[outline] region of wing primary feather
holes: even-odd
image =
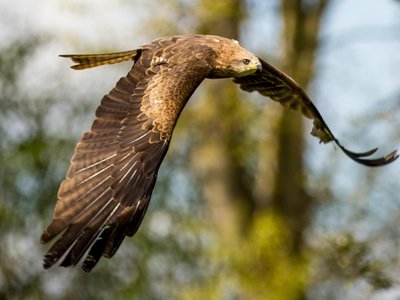
[[[101,257],[104,251],[106,244],[106,243],[110,236],[113,231],[112,227],[107,227],[103,229],[103,230],[99,235],[90,249],[89,253],[85,259],[82,265],[82,269],[86,272],[90,272],[96,265]]]
[[[352,156],[357,157],[367,157],[373,155],[378,150],[377,146],[376,148],[374,148],[368,151],[362,152],[355,153],[357,152],[351,152],[352,153]],[[346,148],[345,150],[348,152],[350,152]]]
[[[120,204],[118,202],[113,208],[112,206],[115,201],[114,199],[110,199],[108,203],[85,225],[75,244],[69,251],[69,252],[61,264],[61,266],[66,267],[72,265],[76,265],[81,259],[86,252],[91,246],[93,241],[97,238],[104,228],[109,220],[113,217],[116,211],[120,208]]]
[[[87,227],[93,222],[97,222],[102,219],[101,215],[104,211],[109,205],[113,199],[111,198],[99,211],[92,216],[88,213],[84,214],[84,212],[78,214],[80,218],[75,222],[71,224],[67,229],[60,239],[53,245],[45,256],[43,264],[45,268],[49,268],[55,263],[68,251],[68,253],[65,257],[61,265],[64,266],[74,265],[73,263],[69,263],[73,260],[71,253],[76,248],[79,241],[80,241],[86,230],[86,237],[88,231]],[[77,217],[74,217],[73,220],[77,219]],[[85,209],[85,213],[86,211],[89,209]]]
[[[359,155],[361,154],[359,153],[355,153],[346,149],[342,145],[338,144],[338,145],[345,154],[352,159],[357,162],[366,166],[373,167],[377,167],[385,165],[392,162],[396,160],[399,156],[397,153],[397,150],[395,150],[385,156],[374,159],[365,159],[360,157],[366,157],[371,155],[375,152],[377,148],[371,150],[372,153],[368,155]],[[369,153],[367,152],[363,153],[360,153],[362,154]]]

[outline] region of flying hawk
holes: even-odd
[[[59,237],[44,257],[43,267],[49,268],[62,258],[61,266],[76,265],[88,251],[82,266],[83,270],[90,271],[102,256],[109,258],[115,254],[125,236],[131,236],[136,233],[147,209],[160,165],[167,151],[174,127],[184,106],[200,83],[207,78],[231,78],[244,90],[249,92],[256,91],[292,109],[298,110],[313,121],[312,134],[325,143],[334,141],[345,154],[357,162],[367,166],[383,166],[395,160],[398,156],[395,151],[382,158],[368,159],[377,149],[361,153],[352,152],[343,147],[334,136],[310,99],[298,84],[288,76],[240,46],[237,41],[214,35],[182,35],[157,39],[134,50],[107,54],[75,55],[60,55],[72,59],[76,64],[71,68],[76,70],[133,60],[133,67],[102,100],[96,111],[96,118],[89,132],[84,133],[76,148],[65,180],[61,183],[52,221],[41,237],[42,244]]]

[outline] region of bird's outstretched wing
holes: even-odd
[[[81,69],[130,59],[134,59],[134,65],[126,77],[121,78],[108,95],[104,96],[96,112],[96,117],[90,132],[86,132],[76,147],[66,179],[62,183],[58,192],[58,199],[54,212],[53,220],[41,236],[41,242],[46,243],[54,238],[58,238],[44,257],[44,267],[49,268],[62,258],[61,266],[76,265],[88,251],[82,267],[85,271],[90,271],[102,256],[111,257],[116,251],[125,237],[134,235],[139,227],[148,205],[160,165],[167,151],[174,126],[184,106],[191,95],[209,71],[196,64],[185,64],[185,59],[192,62],[194,57],[198,57],[199,62],[207,58],[207,54],[202,47],[191,47],[190,39],[171,37],[153,41],[137,50],[100,55],[64,55],[79,64],[72,68]]]
[[[370,158],[365,158],[370,156],[376,152],[378,147],[365,152],[359,153],[350,151],[343,146],[341,144],[332,133],[315,106],[304,91],[294,80],[261,59],[259,59],[262,65],[262,70],[254,74],[233,79],[235,83],[239,84],[242,89],[249,92],[257,91],[263,95],[269,97],[273,100],[279,102],[284,106],[292,109],[301,111],[306,117],[313,119],[313,127],[311,134],[319,138],[321,142],[327,143],[333,140],[343,152],[349,157],[359,163],[368,166],[383,166],[393,161],[399,157],[396,150],[383,157],[374,159]]]
[[[61,266],[76,265],[90,246],[91,248],[82,268],[87,271],[94,267],[101,256],[111,257],[115,252],[126,235],[133,235],[137,230],[146,211],[155,181],[158,168],[167,150],[169,141],[160,139],[160,133],[153,131],[148,118],[142,113],[141,108],[146,86],[154,74],[147,76],[137,65],[127,76],[120,79],[113,90],[103,98],[96,112],[96,117],[90,132],[86,132],[76,147],[67,176],[60,186],[53,220],[41,237],[41,242],[46,243],[62,232],[62,234],[44,257],[44,267],[49,268],[65,254]],[[140,82],[143,88],[136,88]]]

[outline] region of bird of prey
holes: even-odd
[[[352,159],[366,166],[383,166],[395,160],[398,156],[395,151],[383,157],[375,159],[369,158],[378,148],[361,153],[352,152],[343,147],[332,133],[314,105],[300,86],[291,78],[240,46],[237,41],[214,35],[181,35],[157,39],[134,50],[107,54],[60,55],[72,59],[76,64],[71,68],[76,70],[133,60],[133,67],[102,100],[96,111],[96,117],[89,132],[84,133],[75,150],[65,180],[61,183],[52,221],[41,237],[42,244],[59,237],[45,255],[43,265],[47,269],[61,259],[61,266],[74,266],[87,254],[81,268],[89,272],[103,256],[109,258],[115,254],[125,236],[131,236],[136,233],[147,209],[160,165],[167,151],[174,127],[182,110],[192,94],[205,78],[231,78],[244,90],[249,92],[256,91],[289,108],[297,110],[313,121],[312,134],[325,143],[332,141]]]

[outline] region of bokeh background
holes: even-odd
[[[291,75],[307,90],[336,136],[350,149],[360,151],[381,145],[379,155],[400,147],[400,1],[390,0],[151,0],[85,1],[41,0],[0,0],[0,299],[343,299],[400,299],[400,269],[399,252],[400,232],[399,161],[380,169],[366,168],[353,162],[331,144],[323,145],[309,135],[311,122],[258,95],[243,92],[229,80],[207,80],[195,93],[179,120],[169,152],[161,168],[149,210],[137,235],[125,241],[112,260],[103,259],[91,273],[84,273],[79,267],[67,269],[55,267],[44,272],[40,263],[48,246],[39,244],[40,234],[50,220],[59,183],[64,177],[76,143],[83,132],[89,129],[99,100],[132,65],[128,63],[76,72],[69,69],[70,62],[57,57],[58,54],[103,52],[129,50],[160,36],[198,32],[222,35],[240,40],[243,46]]]

